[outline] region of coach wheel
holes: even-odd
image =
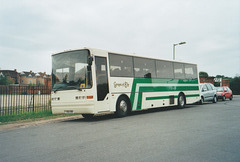
[[[127,99],[125,98],[127,97],[121,96],[120,96],[116,104],[116,113],[117,117],[123,117],[127,115],[128,113],[128,111],[130,107],[130,105]]]
[[[179,94],[178,99],[178,107],[180,108],[184,108],[186,103],[185,102],[185,98],[183,94],[181,94],[183,93]]]

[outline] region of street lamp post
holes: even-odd
[[[179,42],[181,43],[173,44],[173,60],[175,60],[175,46],[180,45],[186,44],[186,42]]]

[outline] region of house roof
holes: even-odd
[[[0,70],[0,73],[4,75],[5,76],[10,76],[11,78],[15,78],[19,77],[19,73],[15,70]]]
[[[32,77],[36,77],[36,74],[31,71],[30,72],[24,71],[20,73],[21,76]]]
[[[11,76],[9,77],[17,79],[19,76],[31,77],[35,78],[33,77],[37,77],[50,78],[51,75],[46,74],[46,72],[42,73],[43,72],[35,73],[31,71],[27,72],[29,71],[23,71],[19,73],[18,74],[17,70],[0,70],[0,75],[7,76]]]

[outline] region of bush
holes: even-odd
[[[230,88],[232,91],[234,95],[240,95],[240,76],[238,76],[234,77],[232,80],[231,78],[230,84]]]

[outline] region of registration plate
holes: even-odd
[[[64,110],[64,113],[67,114],[74,114],[73,110]]]

